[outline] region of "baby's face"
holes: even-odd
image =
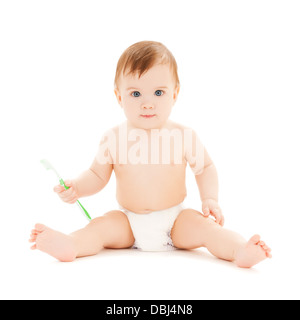
[[[173,106],[176,101],[179,91],[179,87],[175,87],[175,82],[172,73],[168,64],[157,64],[150,69],[139,78],[138,74],[131,74],[124,76],[122,75],[119,82],[119,88],[114,90],[119,103],[124,110],[124,112],[129,122],[136,128],[147,129],[161,128],[166,122],[171,112]]]

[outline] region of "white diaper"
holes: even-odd
[[[171,231],[173,226],[176,219],[180,213],[184,208],[182,203],[178,205],[165,210],[155,211],[150,213],[144,214],[137,214],[121,207],[120,206],[120,210],[126,214],[130,223],[133,234],[135,238],[135,243],[133,247],[145,251],[167,251],[176,249],[173,244],[171,237]]]

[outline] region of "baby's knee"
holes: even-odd
[[[120,212],[117,210],[113,210],[106,213],[102,216],[95,218],[90,221],[89,225],[97,225],[107,223],[112,220],[116,219],[118,216]]]
[[[117,229],[124,226],[124,222],[128,224],[128,220],[126,216],[122,212],[117,210],[113,210],[108,212],[102,216],[91,220],[87,227],[96,228],[100,228],[105,230],[116,229]]]
[[[208,217],[204,216],[201,212],[191,209],[187,209],[185,213],[184,211],[182,217],[182,222],[190,226],[200,226],[198,225],[212,227],[219,226],[215,221],[215,220],[210,217]]]
[[[184,209],[178,217],[174,224],[171,234],[174,245],[178,248],[185,249],[189,249],[197,247],[202,246],[202,242],[198,241],[199,235],[203,236],[209,230],[213,228],[218,227],[217,223],[212,219],[204,216],[198,211],[191,209]]]
[[[107,218],[104,216],[100,216],[102,217],[99,217],[92,219],[86,227],[88,229],[98,229],[100,230],[105,228],[105,225],[107,225]]]
[[[192,226],[198,225],[200,223],[205,223],[207,218],[203,216],[200,212],[192,209],[186,209],[182,211],[178,217],[175,222],[175,224],[184,228],[188,228],[188,229]]]

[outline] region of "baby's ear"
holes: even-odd
[[[122,101],[120,92],[119,91],[116,87],[114,90],[114,92],[115,94],[118,102],[122,108],[121,100]]]
[[[179,84],[174,90],[173,96],[174,102],[174,104],[177,100],[179,94],[180,88]]]

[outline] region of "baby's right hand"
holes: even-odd
[[[59,185],[55,186],[53,190],[56,192],[61,199],[63,201],[67,203],[73,204],[74,203],[79,199],[78,194],[76,190],[75,184],[70,180],[65,180],[65,185],[70,188],[66,190],[63,186]]]

